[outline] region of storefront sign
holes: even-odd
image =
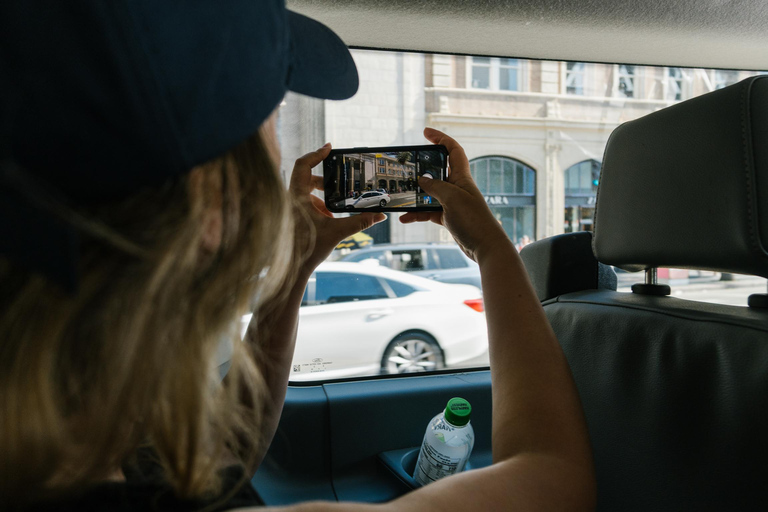
[[[487,204],[492,205],[509,205],[509,200],[506,196],[496,195],[493,196],[484,196]]]

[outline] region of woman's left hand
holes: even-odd
[[[385,214],[368,212],[343,218],[335,218],[325,205],[324,201],[310,192],[314,190],[323,190],[323,176],[314,176],[311,172],[312,168],[320,164],[328,155],[332,145],[328,143],[319,149],[303,156],[296,161],[290,181],[289,191],[296,199],[300,209],[296,216],[297,241],[311,239],[310,229],[305,222],[309,221],[314,227],[315,235],[314,244],[308,249],[303,261],[302,270],[307,276],[323,261],[330,255],[333,250],[343,239],[386,219]]]

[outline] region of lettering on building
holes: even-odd
[[[484,196],[487,204],[492,205],[508,205],[509,201],[506,196],[494,195]]]

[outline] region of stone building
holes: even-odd
[[[349,147],[424,144],[423,126],[438,128],[461,142],[471,162],[471,170],[492,211],[515,243],[525,235],[534,240],[568,231],[591,230],[602,153],[610,133],[619,124],[750,76],[751,72],[590,63],[366,51],[352,51],[362,79],[358,94],[348,101],[332,102],[289,96],[280,116],[284,163],[331,140],[335,147]],[[404,242],[449,240],[449,235],[440,227],[426,224],[405,226],[390,221],[375,234],[378,241]],[[376,177],[389,183],[390,177]]]

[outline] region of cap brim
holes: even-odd
[[[317,98],[338,100],[350,98],[357,92],[359,82],[357,70],[353,59],[346,45],[332,30],[318,22],[295,12],[287,11],[290,30],[291,60],[286,87],[292,91]]]

